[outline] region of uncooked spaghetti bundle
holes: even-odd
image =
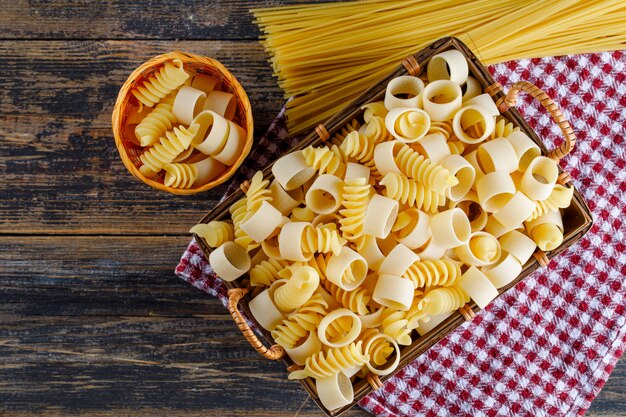
[[[265,8],[252,10],[263,33],[262,43],[270,55],[275,75],[287,98],[294,98],[287,104],[288,126],[292,134],[300,133],[327,119],[395,68],[403,58],[441,37],[455,36],[461,39],[487,64],[522,58],[581,53],[625,48],[626,33],[623,29],[626,18],[626,3],[620,0],[600,0],[592,2],[584,0],[444,0],[440,1],[416,0],[366,0],[357,1]]]

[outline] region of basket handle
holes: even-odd
[[[243,335],[256,351],[267,359],[274,360],[278,360],[284,356],[285,352],[282,346],[276,344],[268,348],[261,342],[248,325],[238,308],[239,301],[250,291],[249,287],[245,288],[236,288],[228,290],[228,309],[235,322]]]
[[[513,84],[506,95],[497,100],[497,105],[501,113],[516,105],[518,95],[520,91],[526,92],[539,101],[542,106],[547,110],[553,119],[559,126],[565,139],[564,143],[549,152],[546,156],[558,162],[573,150],[576,142],[576,137],[572,128],[569,122],[563,115],[561,111],[551,98],[543,91],[530,82],[525,81],[521,81]]]

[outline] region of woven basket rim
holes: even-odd
[[[225,182],[235,174],[250,152],[253,144],[254,126],[251,105],[247,94],[237,79],[222,63],[215,59],[187,52],[175,51],[155,56],[137,67],[128,77],[120,89],[115,103],[112,115],[112,126],[116,147],[124,165],[133,176],[153,188],[178,195],[191,195],[209,190]],[[176,59],[182,60],[185,69],[189,71],[189,66],[210,67],[218,71],[221,75],[230,85],[239,105],[243,106],[242,126],[246,131],[246,139],[244,147],[236,161],[219,176],[211,181],[198,187],[186,189],[181,189],[167,186],[162,182],[153,178],[149,178],[143,175],[130,157],[124,141],[125,134],[124,129],[125,113],[130,103],[132,86],[156,68],[166,62]]]

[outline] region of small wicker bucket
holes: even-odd
[[[134,70],[120,89],[114,108],[112,116],[112,124],[115,142],[123,163],[131,174],[143,182],[157,189],[180,195],[189,195],[208,190],[213,188],[229,179],[236,171],[250,152],[253,141],[253,120],[250,102],[246,93],[235,77],[218,61],[210,58],[183,52],[171,52],[154,57]],[[242,152],[234,163],[212,181],[197,187],[186,189],[173,188],[165,185],[163,171],[153,178],[147,178],[138,170],[142,164],[139,157],[145,149],[131,141],[125,129],[126,119],[131,105],[139,105],[136,99],[130,92],[145,81],[164,63],[177,58],[182,61],[186,71],[192,75],[199,73],[207,74],[221,80],[221,89],[235,96],[237,105],[233,122],[239,125],[246,130],[246,141]]]

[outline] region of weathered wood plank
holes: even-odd
[[[0,214],[0,232],[33,234],[46,233],[111,234],[183,234],[210,209],[224,192],[226,186],[192,197],[181,197],[154,190],[133,178],[122,164],[113,141],[110,124],[111,113],[118,89],[132,70],[149,57],[168,51],[181,50],[213,56],[222,61],[239,79],[251,98],[257,136],[263,133],[283,104],[281,93],[274,81],[263,50],[257,42],[201,41],[176,42],[172,41],[36,42],[0,41],[0,64],[3,69],[0,88],[7,93],[0,96]]]
[[[4,39],[256,39],[259,33],[253,22],[253,16],[248,10],[252,8],[301,3],[293,0],[254,1],[218,0],[209,3],[195,0],[183,0],[175,2],[159,0],[148,3],[142,1],[96,0],[78,1],[66,0],[62,1],[28,0],[8,1],[2,1],[2,12],[0,16],[0,37]],[[321,2],[317,0],[308,2]]]
[[[159,415],[176,416],[209,415],[293,416],[307,396],[298,383],[288,381],[282,365],[264,360],[243,339],[226,311],[218,301],[176,279],[172,270],[187,239],[183,237],[23,237],[19,238],[0,236],[0,376],[0,415],[23,416],[42,414],[51,415],[123,415],[132,416]],[[299,415],[314,416],[321,414],[310,400]],[[348,416],[366,415],[357,411]]]

